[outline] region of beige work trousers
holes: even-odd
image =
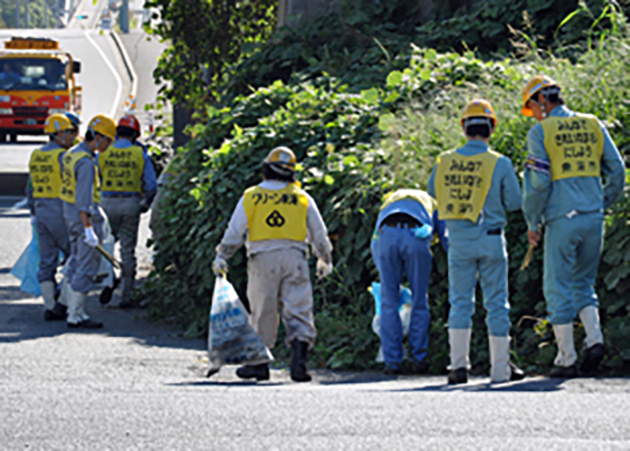
[[[286,248],[260,252],[250,256],[248,262],[248,283],[247,294],[251,308],[250,323],[268,348],[273,348],[276,342],[279,319],[279,303],[282,310],[281,314],[286,330],[286,344],[289,345],[295,339],[308,343],[310,349],[314,346],[316,335],[313,317],[313,298],[307,259],[304,251],[294,248]]]

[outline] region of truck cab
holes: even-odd
[[[15,142],[18,135],[44,135],[44,120],[51,114],[72,111],[80,113],[81,107],[81,87],[77,86],[75,75],[80,72],[80,62],[73,59],[71,55],[61,50],[58,42],[51,39],[35,38],[13,38],[5,43],[5,49],[0,52],[0,142],[4,142],[8,137]]]

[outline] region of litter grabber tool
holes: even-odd
[[[122,270],[122,263],[118,261],[109,253],[104,249],[100,243],[94,248],[116,268]]]

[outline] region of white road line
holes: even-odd
[[[11,207],[10,206],[9,211],[13,211],[25,208],[28,206],[28,200],[29,199],[25,198],[15,204]]]
[[[118,73],[115,69],[110,60],[108,59],[103,51],[95,42],[90,36],[89,31],[85,31],[86,37],[98,52],[101,56],[111,71],[118,85],[117,93],[115,98],[117,99],[112,108],[110,115],[113,119],[118,109],[118,105],[122,99],[122,91],[123,85],[120,77]]]

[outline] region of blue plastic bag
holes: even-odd
[[[37,297],[41,295],[41,288],[37,278],[37,273],[39,269],[40,262],[40,258],[37,232],[35,226],[32,226],[32,239],[11,269],[10,274],[21,281],[20,289],[25,292],[33,294]]]
[[[380,317],[381,309],[381,284],[377,282],[372,282],[370,291],[374,298],[376,315]],[[412,303],[412,294],[410,289],[401,286],[400,290],[399,299],[399,312],[403,305]]]

